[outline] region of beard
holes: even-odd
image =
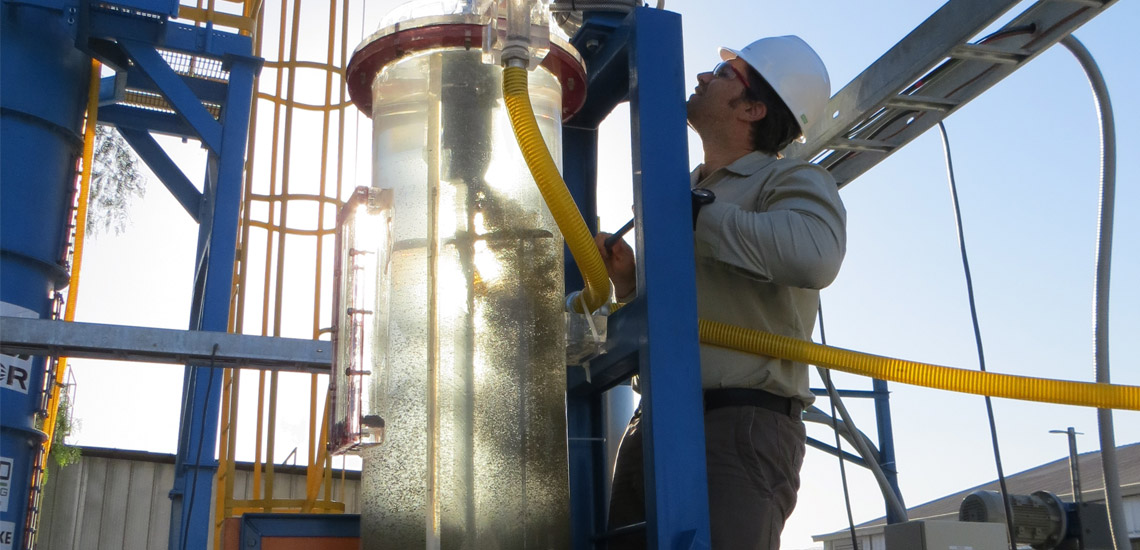
[[[699,134],[705,125],[704,123],[708,118],[703,109],[701,103],[702,97],[695,94],[690,97],[686,103],[686,117],[688,126]]]

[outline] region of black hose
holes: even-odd
[[[985,359],[976,307],[971,275],[965,241],[948,136],[945,126],[941,120],[938,125],[941,134],[947,166],[948,178],[958,238],[967,287],[967,291],[979,362],[980,371],[985,372]],[[986,395],[985,402],[1000,489],[1003,501],[1011,550],[1017,550],[1015,539],[1016,532],[1013,522],[1013,515],[1001,459],[995,420],[991,397]]]
[[[847,479],[840,437],[838,428],[838,424],[834,424],[835,442],[839,463],[842,487],[853,550],[857,550],[859,546],[855,529]],[[821,344],[827,345],[822,306],[821,301],[818,307],[818,315]],[[821,369],[821,373],[824,374],[824,382],[830,391],[834,389],[834,385],[831,379],[830,370]],[[831,418],[835,423],[836,413],[836,407],[834,399],[829,399]],[[856,437],[853,433],[851,437]]]

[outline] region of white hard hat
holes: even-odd
[[[822,60],[808,44],[796,35],[764,38],[756,41],[739,51],[723,47],[719,50],[721,58],[726,61],[738,57],[750,65],[770,84],[792,113],[804,134],[810,126],[823,118],[830,95],[830,83],[828,73]]]

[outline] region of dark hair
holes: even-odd
[[[793,114],[769,83],[756,71],[750,65],[746,70],[749,86],[742,95],[742,99],[763,102],[767,108],[767,116],[753,123],[751,129],[752,149],[772,155],[778,154],[801,134],[801,130]]]

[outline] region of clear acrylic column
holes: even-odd
[[[373,189],[391,189],[390,256],[374,282],[386,291],[364,294],[385,297],[369,317],[370,333],[364,340],[373,362],[362,413],[383,418],[384,442],[362,448],[362,546],[367,549],[546,549],[569,548],[569,508],[565,412],[565,356],[563,302],[563,240],[522,159],[503,104],[500,66],[484,64],[476,37],[476,47],[438,47],[403,56],[376,70],[370,86],[373,125]],[[555,159],[561,159],[562,92],[557,78],[541,66],[530,74],[531,99],[544,137]]]

